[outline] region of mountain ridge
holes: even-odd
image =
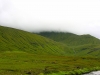
[[[93,36],[89,34],[81,35],[75,35],[77,34],[66,32],[68,33],[64,32],[40,32],[39,35],[41,35],[45,37],[49,38],[55,41],[64,43],[65,44],[70,46],[74,46],[88,44],[92,44],[90,43],[95,44],[100,44],[100,40]]]

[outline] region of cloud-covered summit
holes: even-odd
[[[17,28],[22,29],[28,31],[32,31],[36,32],[41,31],[55,31],[72,32],[78,34],[90,34],[95,36],[99,38],[100,38],[100,33],[99,35],[100,29],[100,1],[98,0],[0,0],[0,25],[2,25]]]

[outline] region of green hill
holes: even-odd
[[[67,48],[66,46],[62,44],[49,39],[42,36],[36,34],[32,34],[32,33],[20,30],[12,28],[0,26],[0,52],[9,51],[21,51],[37,54],[59,54],[57,55],[61,54],[59,55],[64,54],[62,55],[66,54],[65,51],[65,47],[67,51],[68,50],[68,46]]]
[[[40,35],[24,31],[12,28],[0,26],[0,52],[26,52],[34,54],[40,54],[53,55],[51,54],[55,55],[59,55],[76,56],[98,56],[99,58],[100,54],[100,40],[96,38],[91,36],[92,35],[81,35],[81,36],[70,33],[65,33],[47,32],[39,33]],[[49,38],[46,38],[47,37]]]
[[[64,43],[65,44],[69,46],[69,48],[71,51],[70,55],[79,56],[99,56],[100,58],[100,40],[92,36],[87,34],[88,35],[78,35],[71,33],[56,32],[40,32],[42,33],[38,33],[41,35],[54,40],[58,42]]]
[[[79,75],[95,70],[100,70],[100,61],[98,57],[100,57],[100,49],[99,40],[89,35],[92,41],[89,42],[89,44],[87,41],[83,43],[82,41],[79,46],[79,43],[78,45],[79,40],[77,38],[79,38],[79,36],[74,34],[68,34],[76,37],[77,40],[74,41],[78,42],[75,44],[73,40],[71,41],[71,38],[70,40],[72,43],[69,44],[64,41],[65,40],[61,41],[62,39],[58,39],[58,33],[55,37],[56,40],[54,41],[51,39],[49,39],[40,35],[35,34],[28,32],[12,28],[0,26],[0,74],[3,75]],[[94,43],[92,45],[92,42],[94,39]],[[90,63],[90,62],[94,62],[95,63]],[[61,38],[61,36],[59,36],[59,38]],[[83,38],[84,40],[87,38]],[[57,40],[59,41],[57,42],[56,42]],[[95,41],[96,39],[97,41],[97,42]],[[98,56],[97,57],[93,57],[96,56]],[[66,45],[68,44],[69,46]],[[69,41],[69,39],[67,40]],[[67,56],[64,56],[65,55]]]
[[[100,40],[88,34],[86,35],[78,35],[71,33],[57,32],[40,32],[39,34],[46,37],[54,40],[58,42],[60,42],[66,44],[70,46],[77,46],[87,44],[100,44]]]

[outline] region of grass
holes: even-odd
[[[76,70],[70,71],[65,71],[67,72],[61,71],[57,73],[53,73],[49,74],[46,75],[79,75],[86,74],[92,71],[95,71],[100,70],[100,67],[96,67],[92,68],[85,68]]]
[[[83,73],[89,72],[95,70],[99,70],[100,68],[100,49],[99,40],[89,35],[90,36],[83,36],[81,37],[85,39],[82,41],[78,40],[72,40],[72,36],[70,37],[69,38],[71,42],[70,44],[69,42],[69,46],[64,43],[62,39],[62,42],[54,41],[45,37],[36,34],[32,34],[32,33],[20,30],[6,27],[0,26],[0,74],[3,75],[79,75]],[[83,41],[87,38],[90,41]],[[61,38],[60,35],[57,39]],[[77,36],[76,34],[75,37]],[[92,62],[94,63],[89,63]],[[80,44],[82,45],[79,45]]]
[[[70,54],[67,54],[68,55],[74,56],[72,55],[77,56],[89,56],[100,57],[100,40],[96,38],[95,37],[88,34],[86,35],[78,35],[71,33],[57,32],[41,32],[37,34],[44,36],[48,38],[56,41],[64,44],[68,46],[69,48]],[[69,51],[65,52],[67,53]]]
[[[92,68],[99,66],[98,67],[100,66],[100,62],[99,58],[89,57],[79,57],[59,56],[55,55],[57,56],[51,55],[52,56],[48,55],[49,56],[45,55],[41,55],[31,54],[24,52],[17,52],[11,51],[13,52],[6,52],[0,53],[0,74],[5,75],[31,75],[31,74],[36,75],[42,75],[40,74],[47,75],[52,75],[54,74],[59,75],[63,75],[64,72],[67,75],[67,73],[76,73],[74,74],[79,73],[84,73],[89,72],[95,69]],[[90,63],[90,62],[94,62],[95,63]]]
[[[46,37],[54,40],[58,42],[64,43],[65,44],[69,46],[77,46],[87,44],[100,44],[100,40],[95,37],[88,34],[82,35],[78,35],[71,33],[67,32],[69,33],[64,32],[66,33],[62,32],[50,32],[46,31],[48,32],[42,32],[38,33],[38,34]]]
[[[61,43],[57,42],[56,42],[52,40],[36,34],[32,34],[32,33],[16,29],[7,27],[0,26],[0,52],[7,51],[21,51],[19,50],[23,51],[36,54],[53,54],[60,55],[58,54],[63,55],[61,54],[65,55],[65,49],[68,50],[68,47]]]
[[[42,36],[28,32],[20,30],[7,27],[0,26],[0,52],[9,51],[22,51],[30,53],[38,54],[51,55],[59,55],[76,56],[91,56],[100,57],[100,46],[99,44],[100,40],[97,39],[89,35],[79,36],[74,34],[68,33],[55,33],[57,32],[49,33],[47,32],[45,35],[55,38],[56,38],[56,40],[54,39],[52,40]],[[67,45],[66,46],[66,43],[69,44]],[[61,41],[62,39],[62,42],[59,42]],[[70,46],[68,46],[69,45],[70,43]],[[77,45],[72,45],[75,44]],[[57,41],[58,39],[59,41]],[[67,42],[65,43],[63,42]],[[53,41],[54,40],[56,41]],[[81,45],[78,45],[79,44]]]

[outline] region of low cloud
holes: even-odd
[[[51,1],[45,0],[0,0],[0,25],[11,27],[12,27],[28,31],[38,32],[43,31],[55,31],[70,32],[81,35],[82,34],[90,34],[98,38],[100,38],[100,33],[99,35],[100,29],[100,1],[98,0],[86,0],[82,1],[78,0],[49,0]]]

